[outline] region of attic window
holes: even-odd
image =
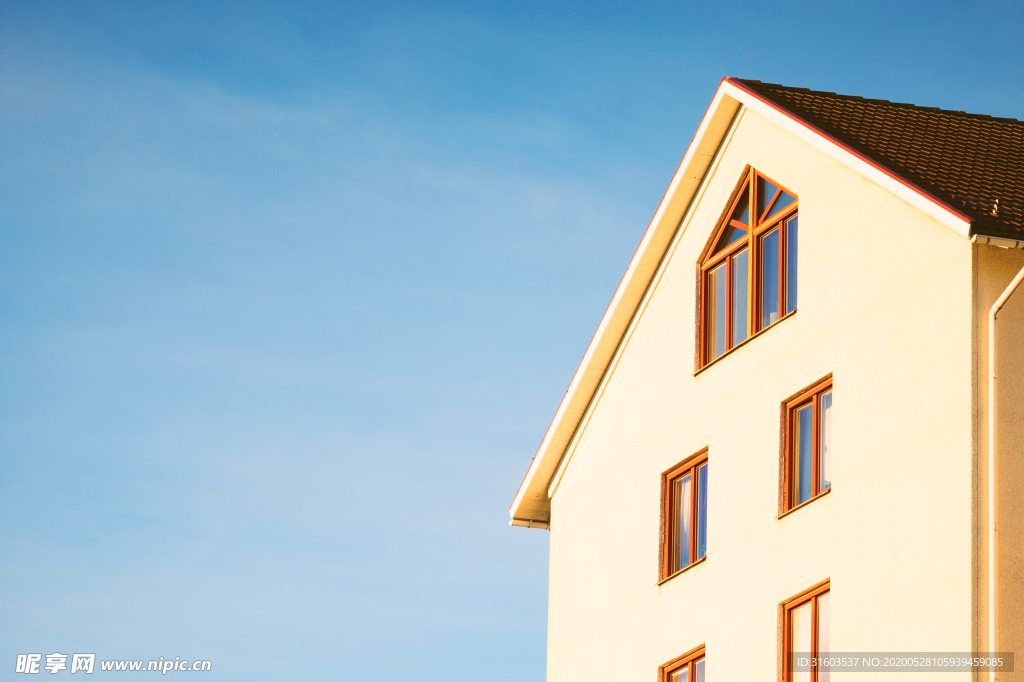
[[[702,288],[701,305],[701,341],[700,366],[707,365],[758,332],[796,310],[797,292],[797,199],[795,194],[753,169],[748,169],[740,180],[739,188],[721,223],[713,233],[700,264]]]

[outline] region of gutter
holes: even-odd
[[[550,525],[548,521],[529,519],[525,518],[513,517],[509,522],[509,526],[517,526],[529,528],[538,528],[550,530]]]
[[[1010,248],[1008,249],[1020,248],[1024,249],[1024,240],[1019,240],[996,237],[992,237],[983,235],[972,235],[971,242],[976,243],[996,246],[1002,248]]]
[[[988,522],[988,610],[989,624],[988,628],[989,654],[997,652],[998,636],[997,603],[998,592],[996,499],[997,485],[996,465],[997,461],[997,438],[998,394],[996,388],[996,353],[997,349],[996,328],[997,315],[1012,295],[1024,281],[1024,268],[1022,268],[996,301],[990,310],[988,322]],[[975,235],[972,239],[972,243],[989,244],[1003,248],[1024,248],[1024,241]],[[999,674],[990,668],[989,677],[990,682],[996,682]]]

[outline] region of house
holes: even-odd
[[[1024,286],[1013,295],[1024,276],[1024,122],[727,78],[723,79],[603,317],[511,505],[511,524],[550,530],[548,681],[691,681],[706,680],[827,680],[830,672],[794,666],[792,653],[885,652],[1024,652]],[[959,672],[929,679],[986,679],[989,672]],[[904,678],[896,672],[872,680]]]

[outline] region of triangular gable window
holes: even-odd
[[[752,169],[748,169],[740,180],[739,188],[725,218],[714,232],[700,265],[702,272],[702,343],[701,366],[708,364],[763,329],[796,310],[797,246],[797,199],[795,194]]]

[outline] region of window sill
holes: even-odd
[[[806,501],[780,514],[776,518],[776,520],[782,519],[783,517],[787,516],[800,509],[814,502],[815,501],[824,497],[830,493],[832,488],[831,487]]]
[[[669,576],[664,578],[657,583],[658,587],[678,576],[703,563],[707,560],[707,554],[687,566],[675,572]]]
[[[707,369],[716,364],[734,352],[775,327],[796,314],[797,310],[796,308],[770,325],[764,328],[740,343],[734,346],[715,359],[694,372],[692,376],[696,377]]]

